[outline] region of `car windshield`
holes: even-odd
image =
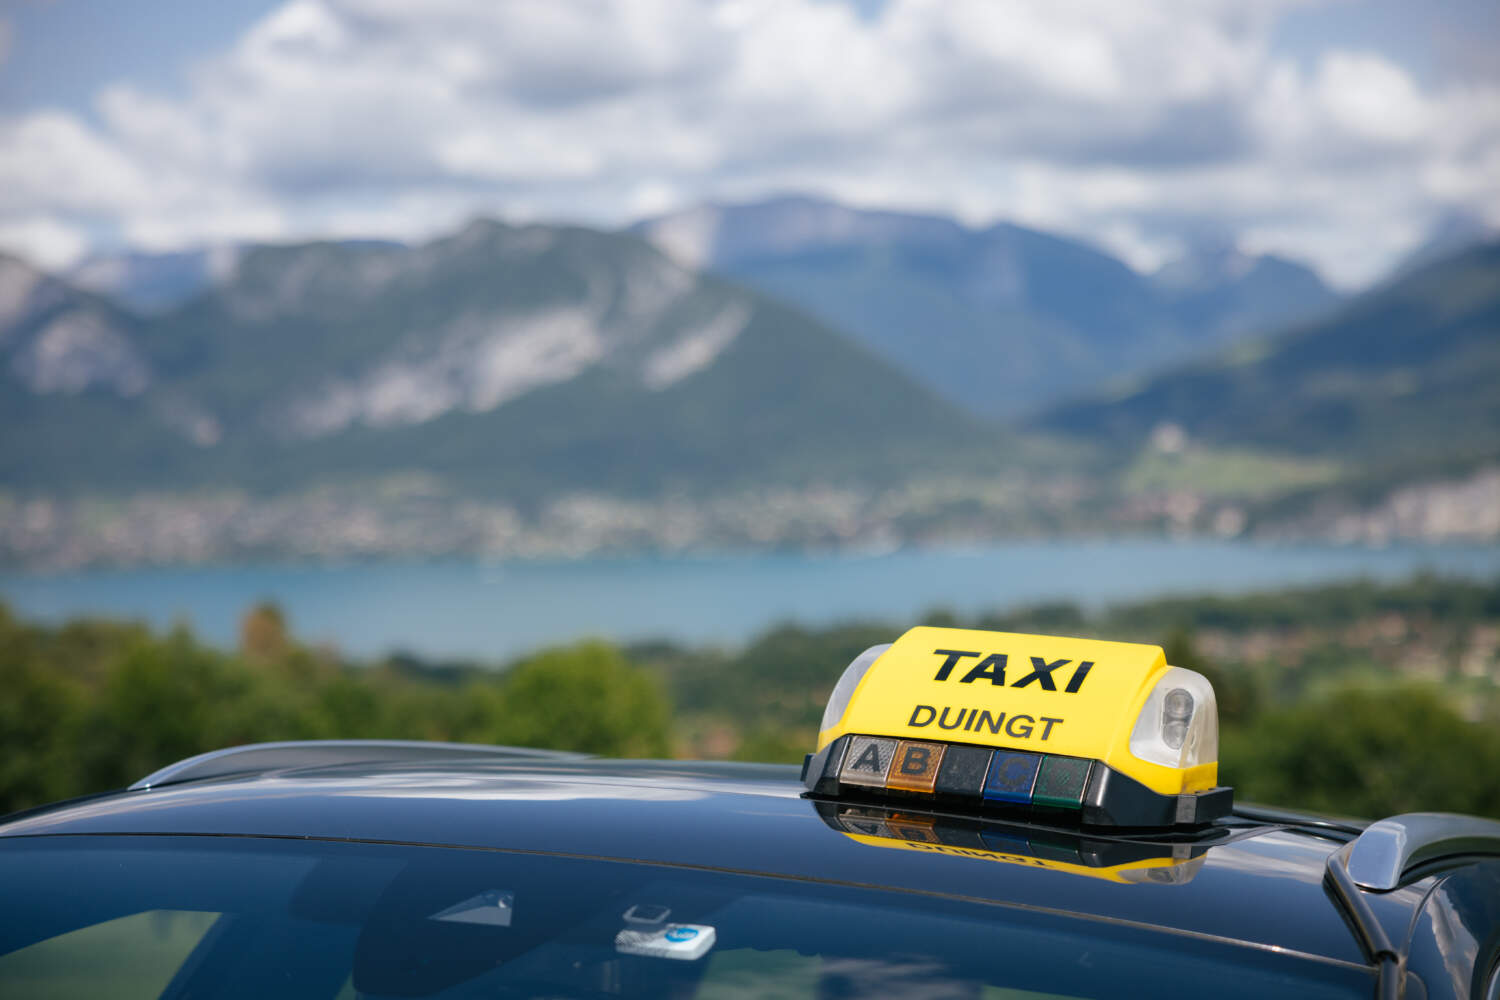
[[[633,862],[486,850],[295,840],[171,837],[92,837],[15,840],[0,848],[0,880],[9,893],[0,920],[0,995],[33,997],[536,998],[566,997],[924,997],[1344,995],[1373,986],[1369,971],[1349,965],[1144,927],[942,895]]]

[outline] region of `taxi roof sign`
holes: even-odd
[[[1195,825],[1228,811],[1229,790],[1217,788],[1217,710],[1211,685],[1199,674],[1169,665],[1159,646],[950,628],[916,627],[890,645],[873,647],[852,662],[830,696],[819,736],[816,770],[810,757],[808,786],[821,795],[844,789],[967,799],[984,806],[1048,807],[1083,810],[1085,820],[1108,825]]]

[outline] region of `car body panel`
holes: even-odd
[[[1487,860],[1456,866],[1424,881],[1429,886],[1420,910],[1410,924],[1410,937],[1404,944],[1409,967],[1420,970],[1430,1000],[1442,997],[1461,998],[1486,996],[1485,985],[1496,973],[1500,955],[1500,860]]]
[[[1109,924],[1031,909],[1010,909],[951,896],[903,893],[825,882],[577,857],[397,844],[283,838],[101,835],[17,837],[0,843],[0,871],[17,901],[0,916],[0,994],[33,995],[70,977],[75,995],[108,996],[130,978],[97,948],[96,932],[130,927],[131,955],[161,949],[162,931],[187,921],[205,935],[165,963],[178,985],[164,996],[332,1000],[342,982],[362,995],[462,998],[553,996],[602,997],[825,996],[984,996],[987,983],[1003,995],[1200,997],[1369,996],[1375,983],[1374,969],[1130,925]],[[621,934],[643,903],[670,916],[670,924],[710,932],[708,960],[620,959],[643,953],[621,947]],[[444,916],[504,898],[503,920],[451,923]],[[37,952],[49,954],[51,977],[25,975]],[[86,991],[78,989],[77,969],[97,969]],[[158,995],[149,985],[135,995]]]
[[[64,804],[0,823],[0,850],[7,838],[101,834],[285,837],[386,842],[619,859],[866,886],[1114,921],[1299,953],[1327,961],[1364,965],[1366,959],[1323,883],[1325,860],[1348,836],[1249,821],[1220,830],[1191,880],[1178,884],[1124,883],[1024,864],[996,864],[995,859],[881,849],[830,827],[803,793],[796,768],[754,765],[574,760],[477,762],[471,760],[290,769],[194,782]],[[1394,938],[1404,940],[1434,880],[1428,879],[1373,898],[1373,907]]]

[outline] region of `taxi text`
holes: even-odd
[[[965,659],[975,657],[976,661],[957,679],[959,683],[972,683],[985,678],[994,686],[1007,686],[1006,673],[1009,659],[1006,653],[994,653],[987,655],[981,651],[970,651],[947,649],[935,649],[932,654],[944,658],[934,677],[935,681],[946,681],[953,675],[956,667]],[[1008,686],[1021,689],[1036,683],[1041,691],[1059,691],[1057,683],[1060,678],[1054,675],[1073,661],[1065,658],[1049,662],[1044,657],[1030,656],[1030,672],[1018,676]],[[1062,693],[1077,693],[1094,666],[1093,661],[1082,661],[1077,664],[1067,676]]]

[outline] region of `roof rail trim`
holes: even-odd
[[[1396,888],[1405,872],[1420,863],[1445,856],[1464,854],[1500,855],[1500,822],[1452,813],[1407,813],[1373,822],[1354,842],[1348,856],[1347,869],[1355,884],[1365,890],[1386,891]]]
[[[156,771],[129,786],[129,790],[136,791],[196,780],[295,768],[357,763],[412,762],[463,759],[583,759],[586,754],[530,748],[458,743],[365,739],[274,742],[243,745],[205,753],[179,761]]]
[[[1349,818],[1325,816],[1250,802],[1235,801],[1232,813],[1233,816],[1260,822],[1304,829],[1314,829],[1352,838],[1358,836],[1368,826],[1368,822]]]
[[[1351,842],[1330,853],[1325,862],[1325,883],[1337,904],[1341,907],[1350,928],[1377,974],[1376,995],[1381,1000],[1399,1000],[1404,975],[1402,957],[1372,909],[1369,902],[1351,877],[1348,862],[1354,846]]]

